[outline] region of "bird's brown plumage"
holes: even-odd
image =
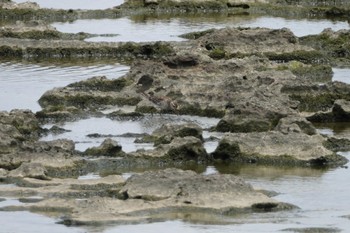
[[[166,111],[171,111],[176,112],[178,109],[178,105],[176,101],[171,99],[170,97],[164,96],[155,96],[153,92],[151,92],[148,94],[144,92],[141,93],[150,101],[160,108],[161,110]]]

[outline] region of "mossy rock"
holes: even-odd
[[[275,156],[271,156],[265,155],[264,156],[258,155],[243,155],[235,157],[233,162],[253,164],[260,165],[268,165],[284,167],[309,167],[323,169],[329,167],[335,167],[346,164],[348,160],[344,157],[334,153],[333,155],[323,156],[315,159],[307,160],[300,160],[288,155]]]
[[[211,155],[214,160],[219,160],[224,161],[231,160],[241,154],[239,146],[237,143],[230,143],[224,140],[220,141],[218,146],[215,150]]]
[[[105,77],[97,77],[89,79],[88,80],[70,84],[66,87],[70,88],[74,88],[74,90],[85,91],[100,91],[104,92],[115,91],[117,92],[121,90],[126,86],[128,85],[128,81],[126,79],[122,78],[118,79],[110,80]]]
[[[63,97],[54,95],[55,94],[47,95],[43,95],[39,100],[39,104],[45,108],[50,106],[51,109],[71,106],[81,109],[97,110],[101,108],[102,106],[111,105],[123,106],[124,105],[130,105],[134,106],[142,100],[138,97],[129,97],[121,98],[123,97],[101,96],[93,96],[88,93],[79,93],[77,94]]]
[[[151,1],[133,0],[129,0],[124,3],[121,7],[122,8],[148,8],[154,10],[162,10],[171,9],[172,11],[185,12],[201,12],[205,10],[209,10],[212,12],[226,10],[228,9],[228,5],[227,5],[226,1],[207,1],[201,2],[187,1],[174,1],[170,0],[158,1]]]
[[[24,54],[22,49],[17,47],[4,46],[0,46],[0,57],[22,57],[23,55]]]
[[[130,60],[137,58],[146,59],[158,59],[168,55],[173,55],[174,51],[172,47],[169,43],[159,42],[151,44],[141,44],[128,42],[123,44],[108,46],[101,46],[91,47],[90,44],[80,45],[75,47],[73,42],[72,47],[27,47],[23,49],[17,47],[1,46],[0,49],[0,55],[6,57],[21,57],[25,56],[41,58],[76,58],[107,57],[116,57],[121,59]]]
[[[35,40],[44,39],[59,39],[62,37],[60,32],[52,30],[40,31],[34,31],[36,30],[32,31],[18,33],[9,31],[4,31],[0,32],[0,37],[7,37],[23,39],[37,39]]]
[[[328,149],[335,152],[342,151],[349,151],[350,149],[350,139],[344,138],[338,138],[330,137],[332,138],[328,138],[326,142],[323,145]]]
[[[335,100],[344,98],[345,99],[350,100],[350,96],[343,96],[339,94],[335,93],[322,93],[318,94],[312,94],[298,95],[294,94],[290,95],[291,99],[299,101],[298,109],[301,111],[314,112],[321,111],[325,111],[331,109],[335,101]]]
[[[208,56],[215,60],[218,60],[226,58],[226,51],[224,49],[216,48],[212,50],[211,50]]]
[[[187,39],[190,39],[195,40],[199,38],[208,34],[213,34],[211,33],[215,32],[215,29],[208,29],[208,30],[196,32],[193,32],[180,35],[180,37]]]
[[[333,32],[327,32],[327,31],[320,34],[307,36],[300,38],[300,43],[314,48],[316,50],[320,51],[323,55],[323,57],[327,57],[327,59],[332,61],[333,64],[340,63],[350,64],[350,32],[346,31],[338,33],[335,35],[333,35]]]
[[[143,114],[148,113],[149,113],[153,114],[158,113],[157,107],[156,109],[154,106],[137,106],[135,110],[135,112]]]
[[[105,156],[114,157],[123,155],[124,153],[122,150],[122,146],[121,146],[115,141],[111,139],[105,139],[100,146],[96,147],[89,148],[85,150],[84,154],[88,155],[97,156]]]
[[[218,123],[216,127],[216,130],[220,132],[245,132],[243,133],[250,132],[263,132],[268,131],[274,128],[274,123],[271,122],[267,120],[259,120],[257,119],[247,120],[239,122],[230,122],[223,119],[221,119]]]
[[[184,144],[184,145],[171,148],[167,153],[166,156],[169,157],[170,161],[175,162],[186,162],[190,161],[201,162],[207,161],[208,157],[207,153],[202,144],[196,144],[190,143],[188,144]]]
[[[269,59],[269,60],[281,62],[283,63],[293,61],[299,61],[306,64],[312,64],[327,63],[328,61],[327,57],[324,56],[324,54],[318,51],[311,51],[297,50],[299,51],[295,51],[287,53],[283,53],[267,52],[263,54]]]
[[[185,104],[186,105],[181,105],[181,109],[179,109],[179,113],[185,115],[190,115],[203,116],[207,117],[220,118],[224,116],[226,111],[209,107],[203,109],[198,106],[193,105],[189,105]]]

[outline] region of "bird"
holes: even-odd
[[[148,93],[148,94],[144,92],[141,92],[146,98],[157,106],[161,109],[161,111],[167,112],[171,111],[172,112],[177,112],[179,107],[177,102],[169,97],[165,96],[155,96],[153,92],[152,91]]]

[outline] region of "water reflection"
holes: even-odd
[[[31,0],[31,2],[35,2],[39,4],[42,8],[66,9],[105,9],[120,5],[125,1],[123,0],[73,0],[75,1],[69,0],[58,0],[60,1],[54,0]],[[17,3],[27,2],[27,0],[12,0]]]
[[[127,133],[138,134],[151,133],[163,124],[172,123],[176,124],[189,123],[189,122],[198,124],[201,128],[209,128],[217,124],[220,119],[201,117],[169,115],[165,114],[161,115],[157,114],[158,115],[147,115],[140,119],[124,119],[112,120],[108,118],[91,118],[82,120],[75,122],[65,122],[59,126],[71,131],[57,135],[49,135],[41,139],[45,141],[63,138],[71,139],[76,142],[76,149],[83,151],[90,147],[100,145],[106,137],[92,138],[86,135],[92,134],[109,135],[108,137],[115,139],[122,145],[123,151],[128,152],[135,151],[138,149],[149,149],[153,148],[153,144],[144,143],[142,144],[134,143],[135,137],[122,135]],[[49,124],[44,127],[50,128],[53,124]]]
[[[318,132],[321,134],[329,135],[334,136],[348,138],[350,139],[350,122],[337,122],[335,123],[314,123],[315,127],[316,127]]]
[[[62,87],[74,82],[97,76],[103,75],[109,78],[117,78],[125,74],[130,68],[115,61],[108,61],[105,63],[102,61],[82,61],[74,63],[72,60],[70,63],[40,62],[35,63],[29,62],[5,62],[0,63],[0,100],[0,110],[4,110],[9,111],[16,108],[23,109],[29,109],[33,111],[38,111],[41,109],[37,101],[41,96],[45,92],[56,87]]]
[[[278,29],[286,27],[290,29],[297,36],[303,36],[311,34],[318,34],[326,28],[332,28],[333,30],[350,29],[348,22],[316,19],[287,19],[279,17],[269,17],[265,16],[261,17],[248,15],[241,15],[232,17],[214,16],[203,16],[176,18],[168,18],[162,19],[158,18],[150,19],[146,17],[125,18],[113,19],[100,19],[78,20],[73,22],[61,23],[54,23],[53,26],[61,32],[72,33],[84,32],[94,34],[119,34],[115,37],[96,37],[87,39],[87,41],[133,41],[137,42],[156,41],[180,41],[184,40],[179,35],[195,31],[200,31],[212,28],[235,27],[266,27],[274,29]]]
[[[65,232],[74,233],[81,233],[85,232],[83,229],[75,227],[68,227],[61,225],[56,224],[54,219],[25,211],[14,212],[0,211],[0,216],[1,232],[8,233],[14,232],[29,233],[34,233],[32,232],[41,233],[48,233],[46,232],[55,233],[67,233]]]

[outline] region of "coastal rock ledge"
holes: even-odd
[[[109,189],[109,195],[103,197],[93,196],[88,199],[58,198],[49,197],[38,202],[25,204],[20,206],[6,207],[1,210],[29,210],[46,214],[49,212],[60,212],[60,216],[65,215],[62,218],[62,223],[69,225],[105,223],[120,223],[150,221],[159,221],[167,219],[177,218],[189,220],[214,221],[215,216],[231,215],[237,213],[286,210],[298,208],[290,204],[281,203],[269,197],[263,193],[255,190],[241,178],[234,175],[224,175],[220,174],[204,175],[198,174],[192,171],[187,171],[172,168],[159,171],[149,171],[142,174],[136,174],[127,179],[124,185],[120,188],[111,184],[108,186],[94,185],[89,187],[89,189],[98,188],[101,193],[103,188]],[[56,191],[62,193],[68,193],[63,187],[70,187],[61,185],[62,189]],[[120,183],[120,179],[116,179],[116,182]],[[56,192],[55,196],[59,196]]]

